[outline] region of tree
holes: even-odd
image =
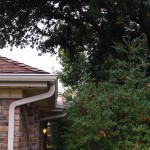
[[[61,72],[60,73],[60,78],[62,83],[64,83],[64,85],[72,87],[73,89],[76,88],[85,81],[85,75],[87,74],[91,77],[93,82],[97,83],[105,80],[109,80],[110,71],[113,65],[114,66],[116,63],[117,59],[115,59],[109,55],[103,62],[103,64],[98,64],[95,66],[93,66],[94,70],[96,71],[94,75],[93,72],[91,69],[91,65],[88,59],[90,59],[85,55],[82,54],[84,53],[78,53],[75,58],[76,58],[74,62],[69,61],[67,54],[63,50],[63,54],[60,58],[61,61],[60,62],[63,67]],[[123,58],[119,60],[125,60],[123,61],[132,63],[131,62],[142,65],[144,68],[146,64],[141,63],[144,62],[150,62],[150,51],[149,51],[145,42],[145,38],[139,37],[141,38],[134,39],[134,41],[129,45],[127,47],[120,43],[116,43],[114,47],[120,56],[125,54],[126,56],[127,57]],[[146,65],[148,66],[142,70],[146,73],[146,76],[149,76],[150,72],[150,69],[148,65]]]
[[[150,77],[149,79],[150,67],[150,55],[145,44],[145,42],[138,38],[130,45],[127,60],[116,60],[111,63],[107,62],[103,64],[104,66],[103,74],[107,75],[107,79],[103,78],[98,83],[94,81],[95,79],[88,76],[84,77],[82,84],[79,84],[76,91],[76,97],[72,99],[72,105],[66,109],[67,115],[64,119],[66,123],[64,126],[64,132],[62,136],[63,144],[65,150],[74,150],[78,149],[87,150],[91,150],[95,149],[100,150],[112,149],[110,150],[123,149],[123,150],[130,149],[150,149],[149,139],[150,140],[149,132],[150,116],[149,85]],[[117,44],[115,48],[119,53],[127,51],[123,44]]]
[[[63,67],[62,71],[60,73],[59,71],[59,76],[61,80],[61,81],[65,86],[69,86],[73,88],[76,88],[79,84],[79,83],[83,82],[84,78],[83,78],[86,73],[88,68],[88,64],[89,64],[87,59],[84,53],[80,53],[76,54],[74,61],[72,63],[69,57],[65,52],[64,50],[60,50],[60,63]]]
[[[92,75],[97,77],[97,81],[100,77],[97,73],[102,69],[102,65],[106,59],[110,56],[115,59],[119,59],[126,58],[126,53],[121,54],[116,51],[115,47],[115,43],[121,43],[125,46],[132,43],[134,39],[144,34],[147,41],[148,48],[150,45],[150,18],[149,16],[150,12],[150,8],[149,0],[108,0],[104,1],[100,0],[81,0],[83,1],[75,0],[70,1],[66,0],[49,0],[51,1],[43,0],[30,0],[26,1],[22,0],[8,0],[4,1],[1,1],[0,18],[0,30],[1,34],[0,39],[0,45],[2,49],[5,45],[16,46],[20,46],[22,47],[26,45],[31,44],[31,46],[38,45],[38,49],[40,49],[42,53],[46,52],[57,53],[56,47],[65,51],[65,54],[68,58],[68,62],[75,62],[76,57],[78,57],[79,53],[85,54],[88,59],[89,65],[89,69]]]
[[[131,42],[133,38],[137,36],[141,32],[145,34],[149,45],[149,31],[150,21],[149,17],[150,9],[149,10],[150,5],[148,0],[125,0],[121,2],[118,0],[105,0],[107,1],[85,0],[81,1],[77,0],[70,1],[62,0],[52,0],[48,1],[34,0],[23,1],[17,0],[14,1],[8,0],[4,1],[1,1],[1,9],[0,13],[1,23],[1,47],[7,44],[19,46],[20,45],[28,44],[31,42],[34,44],[41,44],[40,49],[44,52],[55,52],[54,48],[58,46],[66,50],[70,51],[72,55],[79,51],[87,51],[93,54],[93,57],[97,57],[101,58],[105,53],[109,53],[113,54],[114,51],[112,47],[113,42],[120,41],[124,42],[129,41]],[[38,42],[39,39],[45,37],[46,37],[46,40]]]
[[[84,150],[91,150],[95,149],[100,150],[113,150],[120,149],[124,150],[129,149],[150,149],[150,137],[149,135],[150,131],[149,127],[150,121],[150,97],[148,84],[150,80],[150,78],[146,76],[146,72],[143,71],[149,66],[149,62],[142,62],[138,64],[134,62],[117,61],[115,65],[111,68],[109,76],[109,80],[101,82],[98,85],[88,79],[78,88],[77,96],[74,98],[74,102],[71,107],[66,110],[67,114],[66,118],[67,126],[68,127],[64,126],[65,132],[63,135],[64,147],[65,150],[75,150],[79,149]]]

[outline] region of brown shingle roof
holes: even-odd
[[[16,74],[20,73],[19,74],[23,73],[27,74],[25,73],[30,74],[48,74],[50,73],[36,68],[35,68],[22,63],[9,59],[5,57],[0,56],[0,73],[18,73]]]

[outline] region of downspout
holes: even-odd
[[[55,85],[53,85],[49,87],[49,91],[45,93],[30,97],[21,99],[13,102],[9,107],[9,115],[8,130],[8,149],[6,150],[13,150],[14,148],[14,129],[15,113],[15,109],[18,105],[19,106],[30,103],[41,100],[51,97],[54,94],[55,90]]]

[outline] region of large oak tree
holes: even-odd
[[[30,44],[31,46],[38,45],[38,49],[40,49],[42,53],[47,52],[56,53],[56,47],[63,49],[65,54],[68,58],[68,63],[74,62],[74,61],[79,53],[85,54],[89,63],[89,69],[92,75],[96,76],[98,71],[102,68],[101,64],[103,64],[105,59],[109,56],[115,59],[127,59],[126,53],[120,53],[116,51],[115,44],[120,43],[126,46],[132,43],[134,39],[140,36],[144,37],[147,42],[147,45],[150,51],[150,4],[149,0],[102,0],[6,0],[4,1],[0,0],[0,47],[2,48],[7,45],[14,46],[24,46]]]

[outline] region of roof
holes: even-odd
[[[28,65],[21,63],[17,61],[15,61],[11,59],[9,59],[5,57],[0,56],[0,73],[7,73],[22,74],[51,74],[48,72],[44,71],[37,68],[32,67]]]

